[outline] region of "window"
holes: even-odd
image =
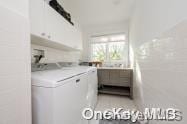
[[[92,59],[95,61],[102,61],[106,60],[106,44],[104,43],[95,43],[97,44],[93,44],[92,47]]]
[[[91,60],[94,61],[111,62],[127,62],[128,54],[128,43],[124,34],[118,34],[116,35],[109,35],[93,37],[91,39]]]

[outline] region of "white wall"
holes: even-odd
[[[187,80],[186,76],[187,62],[187,43],[186,39],[187,25],[187,6],[186,8],[187,2],[186,0],[137,0],[134,13],[131,19],[130,28],[130,42],[132,46],[133,50],[130,55],[134,52],[135,59],[131,58],[133,65],[135,68],[135,74],[136,78],[134,80],[135,102],[136,100],[137,105],[141,110],[145,107],[161,107],[165,108],[172,107],[180,109],[183,111],[184,117],[182,122],[170,122],[176,124],[183,124],[187,123],[187,102],[186,98],[187,98],[186,92],[187,86],[186,82]],[[167,124],[167,122],[150,122],[152,123]]]
[[[103,35],[117,33],[126,33],[128,37],[128,22],[120,22],[116,24],[99,25],[95,25],[87,27],[83,27],[83,49],[82,60],[87,61],[91,60],[90,59],[90,37],[96,35]]]
[[[28,12],[28,0],[18,0],[14,1],[10,0],[0,0],[0,16],[1,20],[0,27],[0,59],[1,57],[0,64],[0,124],[31,124],[31,87],[30,78],[31,80],[30,73],[30,40]]]
[[[28,10],[29,0],[15,0],[17,1],[11,0],[1,0],[0,2],[0,6],[1,5],[17,13],[19,13],[19,14],[28,18],[29,14],[28,15],[29,11]]]
[[[41,63],[46,63],[61,62],[77,62],[79,61],[81,56],[81,52],[76,51],[78,52],[76,52],[64,51],[51,48],[42,46],[32,44],[31,47],[32,59],[31,57],[33,63],[34,61],[33,55],[34,51],[32,50],[37,49],[44,50],[45,54],[45,58],[43,58],[41,59]]]

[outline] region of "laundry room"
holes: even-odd
[[[186,90],[187,48],[187,12],[187,0],[79,0],[0,0],[0,15],[1,19],[0,28],[0,56],[1,60],[0,69],[0,124],[187,124],[187,94]]]

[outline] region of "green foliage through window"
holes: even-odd
[[[128,51],[128,44],[126,44],[125,39],[125,35],[108,35],[110,36],[105,36],[92,38],[92,42],[91,47],[92,51],[92,61],[99,61],[103,62],[116,61],[125,61],[123,60],[127,59]]]
[[[95,61],[104,61],[106,58],[106,45],[104,44],[93,44],[92,48],[93,46],[93,54],[92,59]]]

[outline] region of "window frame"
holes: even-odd
[[[89,42],[90,46],[90,60],[93,61],[93,44],[100,44],[105,43],[106,45],[106,60],[102,61],[105,63],[126,63],[124,62],[128,63],[129,55],[128,56],[129,52],[129,46],[128,39],[126,33],[118,33],[114,34],[110,34],[97,36],[92,36],[90,39],[90,44]],[[110,59],[109,47],[109,43],[114,43],[117,42],[122,42],[125,44],[123,45],[127,44],[127,51],[125,50],[125,46],[124,48],[123,53],[124,51],[124,55],[122,59],[123,60],[114,60]],[[103,37],[109,37],[113,35],[119,35],[121,34],[125,36],[125,40],[121,40],[111,41],[112,40],[104,41],[98,41],[100,42],[96,41],[93,41],[92,38]],[[127,52],[127,57],[125,56],[125,52]]]

